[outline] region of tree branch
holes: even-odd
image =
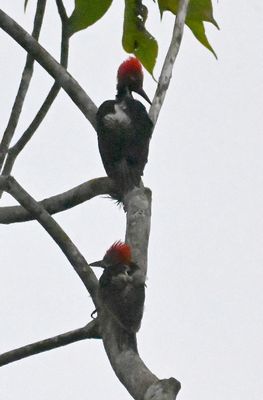
[[[19,87],[13,106],[8,123],[3,136],[0,146],[0,172],[11,141],[15,132],[17,126],[24,102],[29,86],[33,73],[33,66],[35,59],[29,54],[27,54],[26,61]],[[46,4],[46,0],[38,0],[36,10],[33,29],[32,33],[32,37],[37,41],[38,40],[43,20]]]
[[[171,80],[174,63],[177,57],[182,39],[184,27],[185,20],[186,18],[189,0],[180,0],[178,8],[178,12],[175,21],[171,42],[164,62],[160,77],[158,83],[157,89],[153,100],[152,105],[149,111],[149,115],[155,126],[162,106]]]
[[[127,211],[126,218],[126,233],[125,242],[131,246],[132,250],[133,260],[139,267],[144,276],[144,280],[145,282],[147,271],[147,256],[150,231],[151,217],[151,190],[142,186],[140,188],[136,187],[126,195],[124,202],[124,206]]]
[[[139,400],[174,400],[179,392],[181,385],[176,379],[172,378],[160,380],[149,370],[140,357],[137,350],[136,336],[124,330],[106,315],[99,313],[99,320],[103,342],[105,349],[112,367],[116,375],[120,381],[125,387],[134,399]],[[107,312],[104,308],[103,313]]]
[[[34,134],[46,116],[50,108],[58,94],[60,90],[61,86],[56,82],[55,82],[39,110],[31,123],[14,146],[9,148],[7,156],[3,170],[2,175],[11,175],[12,169],[17,157],[31,139]],[[68,20],[64,6],[61,0],[56,0],[59,13],[61,19],[62,27],[61,41],[60,62],[62,66],[66,69],[68,64],[69,42],[69,36],[67,30],[67,20]],[[0,199],[2,195],[0,191]]]
[[[112,180],[106,177],[98,178],[88,181],[61,194],[59,194],[43,200],[39,202],[49,214],[55,214],[69,209],[78,205],[99,195],[109,195],[113,194],[115,190],[115,186]],[[0,207],[0,224],[8,224],[29,221],[36,219],[31,213],[21,206],[11,206],[9,207]]]
[[[62,25],[66,25],[68,21],[68,17],[62,0],[56,0],[56,3],[57,7],[60,17],[62,24]]]
[[[32,137],[46,116],[50,108],[58,94],[60,89],[59,85],[55,83],[50,90],[47,96],[32,122],[30,124],[23,134],[14,146],[9,149],[6,161],[3,170],[2,175],[10,175],[15,162],[17,157]]]
[[[0,27],[24,48],[56,81],[67,93],[89,121],[96,130],[96,113],[97,109],[95,105],[86,93],[72,76],[28,33],[18,24],[0,9]]]
[[[174,378],[159,380],[146,366],[138,354],[136,336],[126,331],[118,324],[115,321],[105,307],[101,306],[98,311],[99,324],[104,346],[113,370],[120,381],[126,388],[133,398],[137,400],[174,400],[179,392],[181,386],[179,381]],[[141,184],[140,188],[135,188],[128,193],[124,199],[124,206],[127,213],[126,236],[125,241],[131,245],[133,261],[139,266],[136,279],[141,282],[145,282],[147,270],[147,256],[151,217],[151,192]]]
[[[5,177],[0,177],[0,188],[13,196],[27,211],[31,213],[36,220],[40,223],[58,245],[69,261],[89,292],[96,307],[97,307],[97,300],[96,295],[98,283],[97,278],[83,256],[68,236],[44,208],[43,206],[35,201],[18,183],[13,177],[9,176]]]
[[[43,340],[9,351],[0,355],[0,367],[21,359],[50,350],[64,346],[81,340],[88,339],[99,339],[100,337],[98,333],[97,321],[93,320],[85,326],[81,328],[74,330]]]
[[[106,307],[101,306],[98,311],[99,324],[104,346],[112,367],[117,377],[126,388],[133,398],[137,400],[174,400],[180,389],[180,382],[173,378],[160,380],[149,370],[140,357],[138,353],[136,336],[124,330],[111,316]],[[136,187],[127,194],[124,199],[124,206],[127,213],[126,237],[125,241],[131,245],[133,262],[136,262],[140,269],[138,274],[142,274],[136,278],[145,283],[147,268],[147,253],[150,230],[151,210],[151,191],[141,184],[140,188]]]

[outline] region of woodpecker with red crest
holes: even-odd
[[[141,321],[143,314],[143,309],[145,297],[145,290],[144,277],[138,266],[131,261],[131,250],[129,245],[118,241],[113,244],[107,251],[102,260],[89,264],[92,266],[98,266],[104,269],[99,281],[98,297],[102,307],[106,307],[117,323],[129,333],[135,333],[139,330]]]
[[[139,186],[140,182],[148,156],[150,138],[152,133],[153,125],[143,104],[133,98],[132,92],[135,92],[142,96],[147,102],[152,104],[143,89],[143,76],[142,67],[138,59],[134,57],[130,57],[120,65],[117,74],[117,92],[116,99],[105,101],[99,108],[97,114],[97,128],[99,149],[104,167],[108,176],[114,180],[120,193],[124,194],[135,186]]]

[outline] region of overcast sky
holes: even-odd
[[[263,7],[261,0],[214,2],[214,15],[222,30],[218,31],[212,26],[207,26],[207,34],[218,56],[218,61],[196,41],[187,28],[173,74],[173,79],[151,143],[149,160],[143,182],[153,190],[153,208],[145,314],[138,338],[139,351],[146,365],[160,378],[176,377],[183,384],[178,400],[262,400],[263,384],[263,314],[263,148],[262,129],[263,79],[262,21]],[[35,222],[0,227],[1,251],[0,286],[0,353],[5,351],[82,326],[89,321],[93,306],[81,282],[61,252],[42,228]],[[87,180],[105,174],[99,156],[95,132],[66,94],[61,92],[44,122],[15,164],[13,175],[35,198],[40,199],[62,192]],[[0,372],[0,399],[5,400],[87,399],[128,400],[130,396],[117,379],[112,371],[100,341],[85,341],[29,358],[3,367]],[[115,77],[118,66],[127,56],[121,48],[123,2],[115,0],[108,14],[96,25],[72,37],[69,70],[97,105],[115,95]],[[125,220],[123,212],[107,199],[97,198],[55,217],[90,263],[99,258],[114,241],[125,237]],[[25,60],[25,51],[0,30],[1,59],[0,124],[4,132]],[[31,121],[52,84],[52,78],[36,64],[34,76],[15,139],[19,137]],[[59,54],[59,21],[53,1],[49,1],[40,41],[56,58]],[[173,18],[166,15],[160,24],[157,9],[147,27],[159,39],[160,53],[155,73],[157,78],[171,33]],[[24,14],[22,0],[0,0],[1,8],[30,32],[36,1],[29,0],[28,11]],[[145,91],[152,98],[157,84],[145,72]],[[6,195],[1,199],[1,206],[16,203]],[[73,0],[66,0],[65,4],[72,10]],[[144,3],[153,9],[154,3],[149,0]]]

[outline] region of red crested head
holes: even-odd
[[[127,85],[130,84],[136,84],[142,87],[143,81],[143,75],[142,66],[140,62],[137,58],[133,57],[130,57],[122,63],[119,68],[117,73],[117,77],[118,83]]]
[[[108,249],[103,259],[105,263],[105,264],[109,265],[124,264],[129,265],[131,262],[131,251],[130,246],[120,241],[117,241]]]
[[[120,93],[124,88],[128,88],[131,93],[133,91],[139,94],[147,101],[151,104],[150,100],[146,94],[143,89],[143,75],[142,66],[140,62],[136,57],[130,57],[122,63],[119,67],[117,74],[117,89]]]

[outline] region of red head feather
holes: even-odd
[[[136,79],[140,81],[142,86],[143,77],[143,73],[141,64],[139,60],[137,58],[133,57],[129,57],[128,59],[123,62],[120,66],[118,70],[117,76],[118,82],[122,82],[129,78],[130,77]]]
[[[150,100],[146,94],[143,89],[143,75],[142,66],[140,62],[136,57],[130,57],[122,63],[119,68],[117,74],[117,90],[122,91],[126,86],[132,93],[132,91],[136,92],[142,96],[145,100],[151,104]]]
[[[115,264],[125,264],[129,265],[131,261],[131,251],[130,246],[120,241],[117,241],[108,249],[104,257],[104,261],[108,264],[114,265]]]

